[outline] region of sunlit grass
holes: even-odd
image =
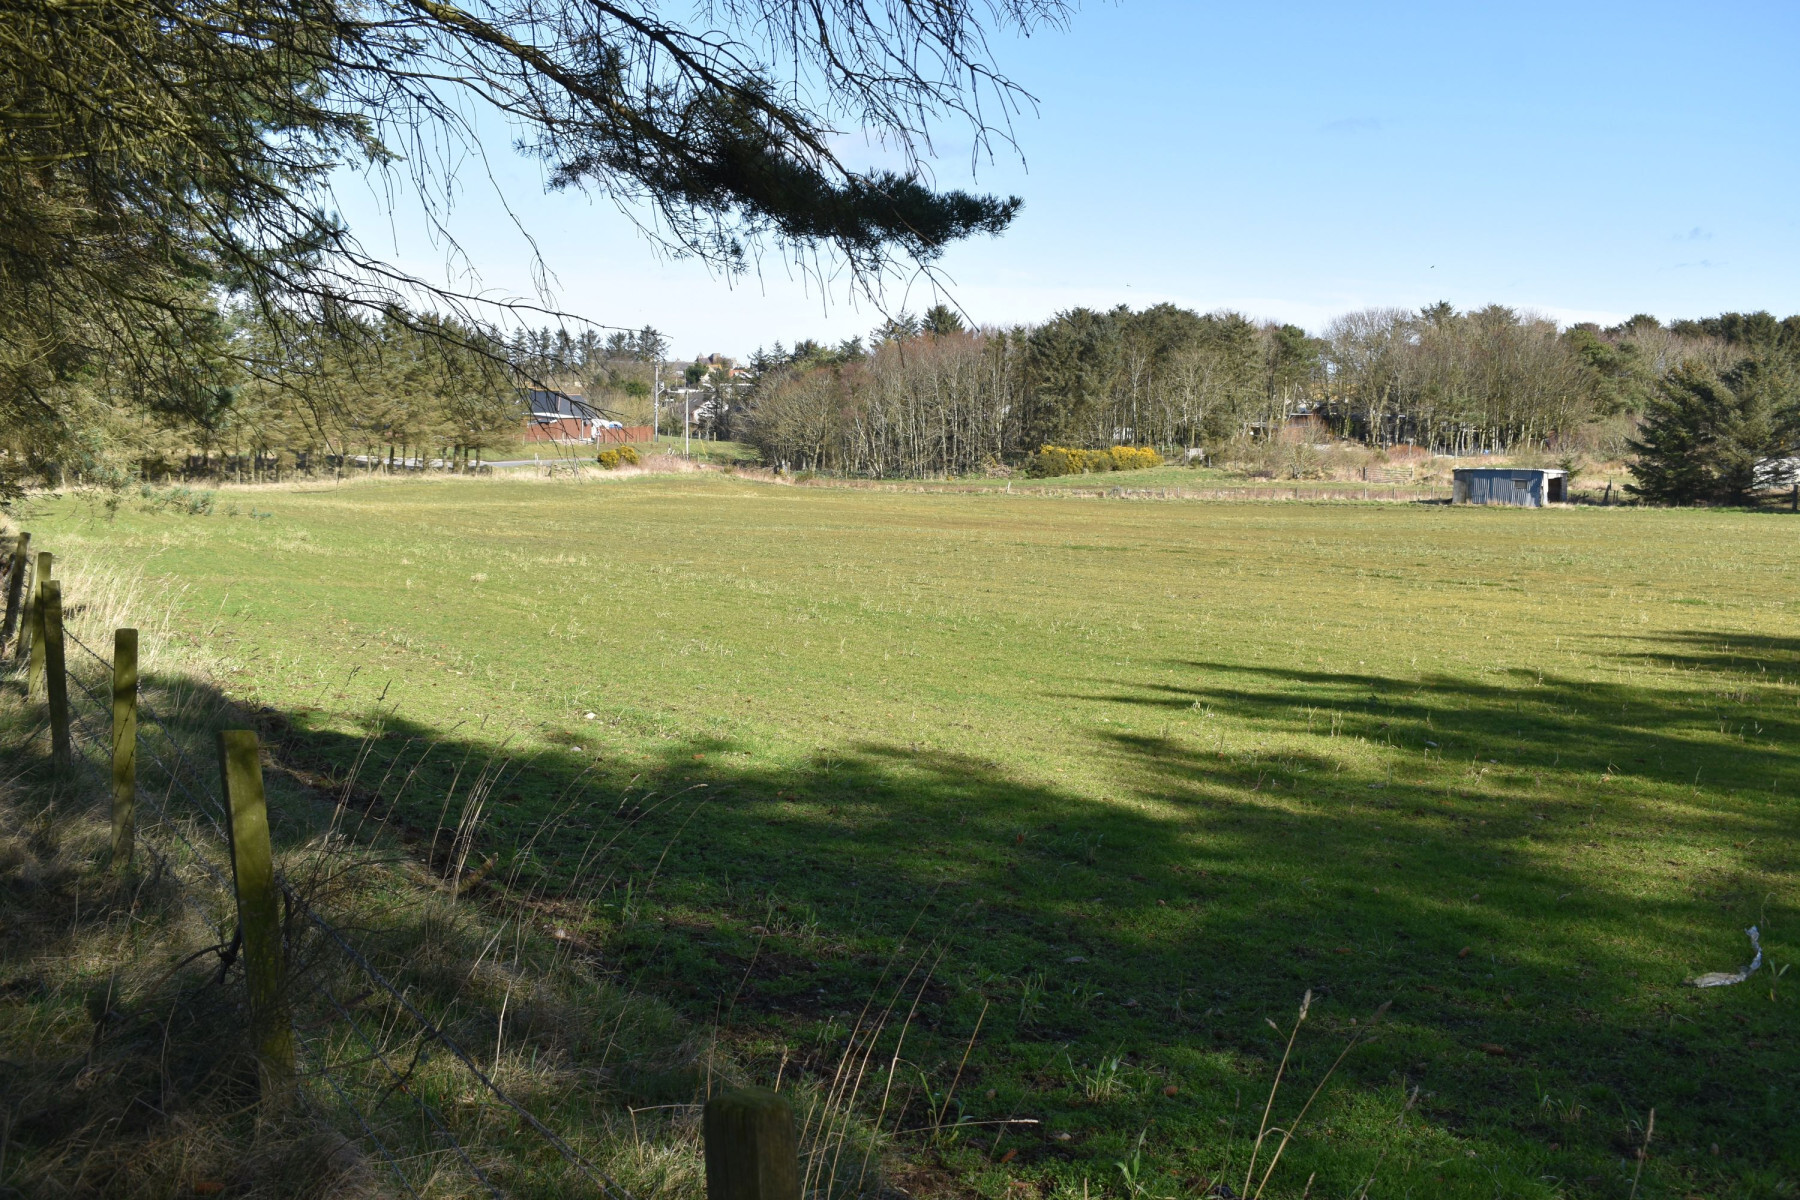
[[[1315,998],[1272,1123],[1289,1118],[1361,1020],[1391,1000],[1383,1032],[1349,1056],[1284,1154],[1266,1195],[1352,1195],[1375,1173],[1374,1195],[1624,1195],[1652,1106],[1658,1131],[1640,1194],[1783,1195],[1798,1183],[1793,998],[1765,973],[1735,988],[1696,992],[1683,979],[1747,959],[1746,925],[1761,923],[1773,970],[1793,956],[1800,638],[1793,520],[1785,514],[1579,509],[1516,512],[1393,505],[1209,505],[853,492],[682,476],[614,486],[484,481],[405,482],[254,496],[260,519],[46,505],[26,522],[45,546],[166,579],[172,636],[200,639],[234,698],[279,709],[320,763],[348,762],[371,720],[384,721],[396,757],[434,740],[405,816],[428,832],[466,756],[510,755],[525,768],[486,814],[485,841],[529,885],[551,895],[595,832],[633,822],[618,886],[571,917],[621,975],[677,1005],[772,1078],[823,1079],[903,935],[938,958],[893,1076],[884,1124],[918,1171],[908,1190],[969,1186],[990,1195],[1196,1195],[1200,1180],[1241,1183],[1284,1029],[1308,987]],[[925,1115],[1042,1123],[937,1129]],[[952,1095],[957,1064],[985,1007],[982,1029]]]

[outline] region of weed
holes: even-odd
[[[1126,1197],[1130,1200],[1140,1200],[1147,1191],[1143,1176],[1143,1150],[1148,1131],[1147,1128],[1140,1131],[1130,1154],[1127,1158],[1114,1164],[1121,1177]]]
[[[1046,985],[1044,976],[1041,972],[1028,974],[1019,980],[1020,994],[1018,1021],[1021,1026],[1028,1026],[1034,1023],[1045,1006]]]
[[[1065,1054],[1065,1061],[1081,1095],[1090,1103],[1101,1103],[1112,1099],[1120,1092],[1122,1085],[1122,1057],[1116,1054],[1108,1058],[1101,1058],[1092,1068],[1077,1068],[1072,1059]]]

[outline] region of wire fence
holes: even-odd
[[[310,987],[338,1024],[366,1055],[361,1062],[378,1065],[387,1083],[373,1098],[359,1101],[345,1065],[330,1061],[334,1039],[328,1033],[299,1037],[302,1079],[320,1079],[406,1194],[417,1198],[421,1192],[378,1130],[377,1110],[397,1096],[405,1096],[443,1151],[483,1193],[500,1200],[504,1194],[417,1086],[409,1086],[430,1055],[424,1045],[440,1046],[465,1075],[609,1200],[631,1200],[630,1193],[504,1088],[440,1024],[418,1006],[348,936],[278,872],[275,881],[292,914],[300,915],[342,964],[413,1025],[421,1047],[403,1067],[323,981]],[[236,897],[231,878],[200,846],[206,834],[184,828],[191,820],[209,828],[219,844],[229,845],[229,805],[195,766],[187,748],[154,709],[137,702],[138,748],[162,776],[162,797],[140,783],[136,796],[153,815],[137,842],[186,903],[215,934],[222,965],[229,967],[242,930],[227,936],[227,920],[220,915]],[[90,773],[103,795],[110,785],[112,701],[65,664],[71,695],[87,702],[69,705],[72,759]],[[61,634],[110,680],[115,664],[66,628]],[[219,904],[209,909],[193,891],[193,884],[211,884]],[[176,800],[189,812],[186,822],[172,808]],[[384,1018],[383,1038],[395,1036]]]
[[[303,1074],[323,1081],[407,1194],[422,1200],[397,1159],[371,1123],[370,1113],[345,1090],[336,1077],[337,1073],[321,1061],[305,1069]],[[90,715],[71,708],[71,731],[80,734],[70,740],[78,763],[92,773],[97,788],[104,788],[107,782],[102,766],[89,758],[89,747],[103,748],[109,740],[104,733],[89,735],[86,724]],[[219,940],[211,949],[218,953],[223,966],[229,967],[236,938],[226,939],[224,922],[198,902],[189,889],[177,885],[176,894],[213,929]],[[154,828],[171,830],[216,882],[222,881],[218,871],[178,828],[167,820],[162,806],[149,802],[158,820]],[[155,862],[160,875],[179,882],[180,878],[162,850],[146,840],[139,845]],[[467,1156],[452,1134],[438,1122],[439,1133],[450,1140],[469,1168],[497,1199],[501,1195]],[[108,715],[106,702],[71,671],[68,678],[76,685],[77,691],[95,704],[102,722]],[[319,1058],[318,1039],[305,1039],[300,1043],[304,1061]],[[368,1038],[348,1012],[337,1006],[337,1010],[363,1037]],[[435,1114],[421,1103],[426,1115],[435,1121]],[[94,652],[80,644],[91,656]]]

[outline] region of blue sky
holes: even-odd
[[[1023,195],[1026,205],[1010,233],[954,247],[939,264],[953,301],[978,323],[1032,322],[1071,306],[1175,302],[1203,311],[1226,307],[1319,330],[1334,313],[1365,306],[1506,303],[1568,320],[1617,320],[1643,310],[1667,318],[1739,310],[1800,312],[1800,4],[1284,4],[1279,10],[1166,0],[1086,3],[1067,29],[994,43],[1000,66],[1039,100],[1016,124],[1019,153],[984,162],[972,179],[967,133],[947,126],[933,170],[937,183]],[[530,250],[506,209],[538,238],[560,305],[600,323],[667,330],[678,356],[865,332],[882,314],[839,283],[823,288],[766,254],[757,275],[732,281],[659,255],[606,200],[543,191],[540,169],[515,156],[497,127],[488,149],[494,181],[470,170],[450,223],[483,287],[495,295],[531,295]],[[342,180],[343,211],[372,249],[441,280],[446,263],[405,201],[388,217],[360,182]],[[937,299],[924,280],[886,292],[885,307],[920,309]],[[845,140],[847,161],[883,162],[857,138]]]

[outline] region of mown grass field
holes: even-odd
[[[705,475],[612,482],[462,480],[227,492],[213,516],[49,501],[25,519],[43,547],[167,579],[175,629],[219,655],[232,698],[271,707],[318,762],[348,767],[369,727],[388,731],[375,759],[413,770],[397,816],[418,831],[455,823],[476,761],[512,763],[487,805],[480,847],[545,896],[545,913],[632,985],[668,999],[756,1077],[829,1076],[867,999],[902,996],[864,1090],[866,1111],[897,1137],[898,1182],[915,1194],[1150,1199],[1243,1188],[1248,1152],[1302,994],[1314,997],[1270,1121],[1285,1129],[1333,1060],[1385,1002],[1386,1019],[1343,1060],[1284,1153],[1264,1195],[1399,1196],[1629,1196],[1651,1108],[1657,1129],[1637,1195],[1765,1197],[1800,1195],[1798,977],[1775,978],[1795,956],[1800,708],[1800,521],[1787,514],[1579,508],[1526,512],[1411,505],[1165,503],[786,488]],[[626,830],[593,901],[555,905],[595,838]],[[1701,991],[1683,979],[1745,962],[1748,925],[1760,924],[1769,961],[1747,984]]]

